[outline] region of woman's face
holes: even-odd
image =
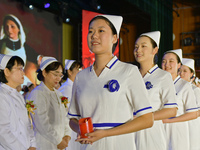
[[[23,69],[23,65],[18,65],[16,61],[15,64],[12,68],[13,69],[9,70],[7,69],[8,72],[6,78],[8,82],[8,83],[11,87],[15,88],[20,85],[23,84],[24,80],[24,76],[25,74]]]
[[[136,42],[135,44],[134,53],[135,58],[138,63],[144,62],[147,61],[153,61],[154,57],[154,56],[157,52],[158,51],[157,47],[155,48],[152,47],[152,44],[149,38],[147,37],[139,37]]]
[[[108,54],[112,53],[112,48],[113,44],[117,42],[117,37],[116,33],[114,36],[112,33],[112,31],[110,27],[106,21],[102,19],[97,19],[90,23],[89,29],[88,36],[87,35],[88,46],[91,51],[96,54],[101,54],[110,53]]]
[[[70,79],[73,81],[74,81],[76,76],[79,71],[81,71],[81,70],[80,66],[76,66],[76,67],[71,70],[73,71],[69,70],[68,69],[68,74]]]
[[[14,40],[17,40],[18,39],[18,35],[20,30],[19,29],[15,23],[16,22],[14,22],[11,20],[7,20],[5,26],[5,32],[8,37]]]
[[[63,70],[61,66],[60,65],[58,69],[53,71],[49,71],[48,73],[44,70],[43,69],[44,82],[47,87],[51,90],[57,86],[57,83],[58,85],[63,76]]]
[[[179,69],[181,64],[179,63],[178,63],[176,54],[172,53],[168,53],[164,55],[162,59],[162,69],[171,73],[172,74],[177,74],[178,70]]]
[[[188,67],[184,65],[182,65],[180,69],[180,73],[179,71],[180,77],[189,82],[190,82],[191,78],[193,75],[194,74],[190,71],[189,67]]]

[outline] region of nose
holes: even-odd
[[[97,32],[95,30],[92,35],[92,39],[94,39],[98,37]]]

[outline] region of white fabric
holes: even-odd
[[[68,77],[66,81],[66,83],[65,81],[62,85],[59,89],[59,91],[64,95],[62,96],[68,97],[68,100],[71,101],[72,93],[73,81],[71,81]],[[77,138],[77,133],[73,131],[72,130],[71,139],[69,143],[67,148],[65,149],[68,150],[80,150],[81,143],[80,145],[80,143],[75,141]],[[69,105],[68,103],[68,107],[69,109]]]
[[[159,48],[160,38],[160,31],[152,31],[154,32],[149,32],[141,34],[140,36],[143,36],[144,35],[149,37],[155,41],[157,45],[158,49]]]
[[[30,148],[28,147],[36,147],[35,139],[33,130],[31,128],[30,122],[27,114],[27,110],[25,106],[25,102],[21,94],[15,89],[1,82],[0,87],[0,95],[1,99],[0,108],[0,148],[2,150],[26,150]]]
[[[54,62],[58,62],[57,59],[53,58],[55,57],[50,57],[44,56],[41,61],[40,68],[42,71],[50,64]]]
[[[165,126],[167,138],[168,150],[189,150],[190,145],[189,138],[189,132],[188,121],[184,121],[186,122],[168,123],[166,123]],[[192,112],[197,111],[197,107],[195,99],[194,93],[191,86],[190,87],[190,83],[180,78],[180,76],[178,76],[174,81],[176,91],[178,102],[178,108],[176,117],[177,117],[184,114],[188,112]]]
[[[147,74],[143,78],[146,85],[148,83],[152,85],[152,88],[147,88],[148,94],[150,101],[150,103],[152,107],[154,112],[166,108],[172,108],[177,107],[177,103],[176,94],[172,79],[171,74],[161,69],[156,65],[150,69]],[[153,150],[165,150],[167,146],[166,144],[166,140],[164,126],[161,119],[158,121],[154,121],[154,123],[153,127],[136,132],[136,140],[137,150],[148,150],[146,149]]]
[[[13,56],[9,55],[0,54],[0,69],[4,70],[6,67],[8,62],[11,58]]]
[[[42,81],[41,84],[31,91],[31,92],[28,98],[29,100],[33,100],[37,108],[34,112],[36,113],[33,117],[35,126],[35,134],[36,138],[37,150],[55,150],[57,149],[57,145],[61,142],[63,137],[66,135],[71,135],[71,130],[69,126],[69,121],[66,117],[67,113],[65,109],[64,104],[61,104],[61,98],[62,94],[58,91],[55,88],[54,91],[50,91]]]
[[[65,70],[69,70],[71,66],[75,60],[71,60],[65,59]]]
[[[102,16],[106,18],[112,23],[115,28],[117,32],[117,37],[119,38],[120,29],[122,24],[123,19],[122,16],[110,15],[96,15],[98,16]]]
[[[168,53],[174,53],[179,57],[181,62],[182,62],[182,49],[177,49],[173,50],[170,50],[165,52],[165,54]]]
[[[140,74],[137,67],[133,65],[124,63],[118,60],[116,55],[106,66],[99,76],[97,77],[95,72],[93,66],[87,68],[78,73],[74,82],[72,94],[72,99],[70,105],[68,116],[71,118],[76,118],[78,119],[86,117],[92,117],[93,125],[94,127],[103,129],[113,127],[104,125],[104,123],[125,123],[133,119],[133,112],[138,117],[147,113],[152,112],[149,102],[147,92],[145,88],[144,83]],[[81,150],[136,150],[134,139],[134,133],[108,137],[99,140],[95,142],[91,145],[89,144],[85,145],[81,145]],[[119,90],[114,92],[110,92],[106,86],[109,81],[113,80],[113,79],[118,81],[120,86]],[[97,127],[98,124],[101,127]]]
[[[190,150],[199,150],[200,148],[200,141],[199,143],[200,135],[200,117],[199,117],[196,119],[188,121],[189,126],[189,130],[190,144]],[[194,91],[196,103],[199,110],[200,110],[200,88],[196,87],[195,85],[191,84],[193,91]]]
[[[195,72],[195,67],[193,66],[195,66],[194,62],[195,64],[194,59],[187,58],[183,58],[182,61],[182,65],[184,65],[190,68]]]

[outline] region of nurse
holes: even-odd
[[[59,91],[55,89],[55,87],[59,82],[63,76],[63,68],[61,63],[57,61],[54,57],[43,57],[40,65],[40,69],[38,72],[38,79],[41,81],[40,85],[35,88],[30,94],[28,98],[28,100],[33,100],[37,108],[34,112],[35,112],[35,115],[33,116],[35,128],[35,133],[36,139],[37,149],[42,150],[50,150],[63,149],[67,147],[70,139],[71,131],[67,117],[66,118],[67,113],[65,109],[64,104],[61,103],[61,99],[62,95]]]
[[[122,22],[122,16],[106,15],[98,15],[91,20],[89,24],[89,30],[87,38],[89,48],[95,55],[95,60],[94,64],[78,73],[74,82],[72,94],[72,101],[71,101],[68,115],[70,118],[70,126],[75,132],[79,133],[78,121],[80,118],[91,117],[96,130],[94,132],[87,134],[88,138],[82,139],[79,135],[77,141],[85,145],[81,145],[81,150],[123,150],[121,149],[130,150],[136,150],[134,139],[134,132],[153,126],[153,119],[152,112],[147,93],[142,79],[136,66],[119,61],[117,57],[112,55],[112,50],[117,45],[117,41],[119,37],[119,33]],[[136,113],[137,118],[133,120],[133,113]]]
[[[189,150],[190,148],[189,137],[189,133],[188,120],[196,119],[198,114],[197,111],[198,111],[195,99],[194,93],[190,84],[186,81],[180,78],[179,74],[178,76],[178,71],[181,66],[182,56],[182,51],[181,49],[178,49],[174,50],[166,51],[162,59],[162,69],[167,71],[171,73],[174,84],[176,91],[178,107],[178,109],[176,117],[162,120],[165,124],[165,126],[167,137],[168,150]]]
[[[198,107],[198,112],[200,112],[200,88],[199,88],[190,82],[194,77],[195,74],[194,59],[187,58],[183,58],[182,63],[182,65],[180,69],[180,77],[185,80],[191,83],[192,88],[194,92],[196,100],[196,103]],[[190,150],[195,150],[200,149],[200,145],[199,141],[200,137],[200,117],[199,117],[196,119],[188,121],[189,125],[189,129],[190,145]]]
[[[25,102],[23,97],[16,89],[19,85],[23,84],[24,80],[24,74],[23,70],[24,64],[23,60],[20,57],[16,56],[12,56],[8,55],[0,54],[0,94],[1,99],[0,108],[0,149],[3,150],[9,150],[7,149],[16,150],[35,150],[36,145],[35,140],[34,133],[32,129],[28,118],[26,106],[25,108]]]
[[[135,43],[134,55],[136,60],[140,65],[139,69],[145,83],[153,110],[154,114],[154,124],[152,128],[147,129],[140,131],[136,133],[136,142],[137,150],[165,150],[167,146],[166,142],[164,126],[162,122],[162,119],[170,118],[175,116],[177,111],[176,94],[171,75],[167,72],[162,70],[158,66],[154,61],[154,58],[158,51],[159,47],[160,35],[160,31],[150,32],[141,34]]]
[[[71,101],[72,91],[73,83],[75,79],[76,75],[80,70],[82,66],[82,64],[78,62],[79,61],[65,59],[65,73],[63,79],[64,80],[66,80],[59,89],[59,90],[63,95],[64,96],[68,98],[69,102]],[[73,131],[72,130],[71,139],[69,143],[69,145],[67,149],[68,150],[79,150],[80,148],[80,143],[74,141],[77,139],[77,133]]]

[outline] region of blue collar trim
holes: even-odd
[[[176,84],[181,78],[180,76],[179,78],[175,80],[174,84]]]
[[[118,60],[117,58],[111,65],[109,68],[110,70]]]

